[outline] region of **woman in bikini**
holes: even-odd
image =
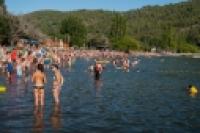
[[[44,104],[44,85],[46,82],[46,77],[44,71],[44,66],[42,64],[38,64],[37,69],[33,74],[32,78],[32,82],[34,83],[35,90],[34,88],[34,102],[35,106],[41,105],[42,107]]]
[[[60,95],[61,87],[63,84],[63,77],[58,67],[58,65],[54,64],[52,67],[52,71],[54,72],[54,76],[53,87],[53,95],[55,103],[55,104],[59,105],[60,103],[60,97],[59,99]]]

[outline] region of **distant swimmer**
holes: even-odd
[[[198,90],[197,87],[196,87],[193,85],[189,85],[188,88],[189,95],[194,96],[196,96],[198,94]]]
[[[136,61],[135,61],[131,63],[132,67],[136,66],[139,62],[137,59]]]
[[[95,76],[95,80],[99,80],[100,78],[101,72],[102,74],[103,69],[102,65],[100,63],[96,62],[95,65],[94,70]]]
[[[127,69],[128,67],[128,63],[126,59],[123,59],[122,62],[123,69]]]
[[[34,82],[34,102],[35,106],[41,105],[42,107],[44,104],[44,85],[46,82],[46,76],[44,72],[44,66],[42,64],[38,64],[37,69],[33,74],[32,79],[33,84]]]
[[[128,58],[126,59],[124,59],[123,62],[123,68],[124,70],[128,70],[130,65],[130,62]]]
[[[60,103],[60,94],[61,88],[64,82],[63,76],[62,75],[57,64],[54,64],[52,67],[52,71],[54,72],[54,76],[53,87],[53,95],[56,106],[57,105],[61,104]]]

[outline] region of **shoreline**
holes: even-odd
[[[148,52],[130,52],[129,54],[132,56],[136,56],[137,58],[137,56],[152,57],[160,57],[164,56],[171,57],[187,57],[196,58],[200,58],[200,53],[172,53],[168,52],[166,53],[162,53]]]
[[[153,57],[167,56],[171,57],[169,56],[174,57],[187,57],[200,58],[200,53],[174,53],[168,52],[162,53],[148,52],[135,52],[133,51],[129,53],[134,56],[138,56]]]
[[[106,51],[96,50],[88,50],[84,49],[86,50],[76,50],[74,51],[79,51],[79,52],[81,51],[85,53],[89,53],[87,54],[95,52],[96,54],[96,52],[99,53],[97,52],[107,53],[122,54],[130,54],[128,55],[139,57],[137,56],[152,57],[159,57],[163,56],[176,57],[187,57],[200,58],[200,53],[179,53],[165,52],[161,53],[151,52],[135,51],[131,51],[128,53],[124,53],[126,52],[111,50],[112,51],[107,50],[109,51],[104,50]]]

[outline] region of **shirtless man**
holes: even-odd
[[[101,72],[102,74],[103,69],[102,65],[96,61],[95,67],[94,68],[95,80],[99,80],[100,78]]]
[[[32,82],[36,85],[33,86],[35,87],[34,92],[34,102],[35,106],[41,105],[42,107],[44,104],[44,85],[46,82],[46,77],[44,72],[44,68],[42,64],[38,64],[37,69],[33,74],[32,78]]]
[[[63,78],[63,77],[59,69],[57,64],[54,64],[52,67],[52,71],[54,72],[54,76],[53,87],[53,95],[56,106],[57,105],[61,104],[60,103],[60,97],[59,99],[60,95],[61,87],[62,86],[64,81]]]

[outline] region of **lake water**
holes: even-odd
[[[114,69],[109,63],[103,73],[100,81],[94,81],[93,76],[87,69],[88,65],[92,62],[82,59],[78,59],[71,69],[62,69],[62,72],[65,78],[65,82],[61,94],[61,106],[54,106],[52,96],[52,72],[47,70],[48,80],[45,90],[45,105],[44,110],[37,113],[34,112],[32,89],[31,84],[22,84],[20,80],[10,85],[7,84],[8,92],[0,95],[0,133],[44,132],[49,133],[53,132],[90,133],[122,132],[129,133],[145,132],[149,133],[153,132],[160,133],[172,133],[176,132],[181,133],[196,132],[196,133],[200,132],[200,96],[190,97],[186,92],[186,88],[189,84],[193,84],[200,88],[200,59],[196,59],[179,57],[164,57],[148,58],[140,57],[140,63],[128,72]],[[6,84],[5,78],[1,76],[0,80],[2,84]]]

